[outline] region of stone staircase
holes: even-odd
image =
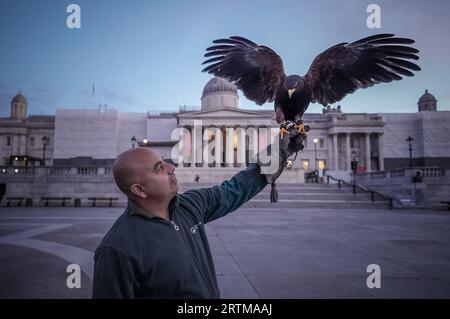
[[[358,192],[354,195],[351,188],[345,186],[339,189],[337,184],[328,184],[312,183],[310,184],[277,184],[279,199],[277,203],[270,203],[270,185],[243,206],[249,208],[326,208],[330,209],[337,208],[360,209],[382,209],[389,208],[389,202],[377,198],[373,203],[369,194]],[[213,186],[206,184],[189,184],[183,185],[182,191],[194,188]]]

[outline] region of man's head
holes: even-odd
[[[137,200],[154,199],[161,199],[165,200],[174,196],[177,192],[179,188],[174,171],[175,167],[169,163],[166,163],[158,152],[149,148],[144,147],[126,151],[120,154],[114,163],[113,172],[115,181],[121,191],[131,199]]]

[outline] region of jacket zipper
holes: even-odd
[[[189,252],[194,263],[204,282],[204,283],[208,290],[210,294],[211,298],[215,297],[214,296],[211,290],[211,289],[207,283],[207,282],[196,260],[188,246],[182,234],[179,233],[180,226],[179,228],[178,224],[177,226],[173,219],[170,222],[173,226],[176,231],[181,238],[185,246],[185,247]]]
[[[175,223],[172,219],[170,222],[173,226],[176,231],[179,231],[179,226],[175,224]]]

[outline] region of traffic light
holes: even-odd
[[[352,161],[351,162],[351,167],[352,171],[356,171],[358,166],[358,162],[354,160]]]

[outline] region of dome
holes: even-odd
[[[424,111],[437,111],[437,101],[435,97],[426,90],[425,91],[425,92],[420,98],[418,102],[418,108],[419,112]]]
[[[19,92],[11,101],[12,105],[14,103],[20,103],[28,105],[26,98],[22,95],[20,91]]]
[[[214,110],[226,108],[231,108],[238,109],[238,97],[237,90],[236,86],[232,83],[223,78],[215,77],[207,82],[203,90],[201,101],[201,111]]]
[[[422,103],[435,102],[437,101],[435,97],[426,90],[425,91],[425,92],[420,98],[418,102],[418,103]]]
[[[202,98],[207,94],[211,93],[220,92],[231,92],[236,94],[237,96],[237,90],[236,86],[232,83],[223,78],[217,77],[215,77],[209,81],[208,82],[205,86],[203,90]]]

